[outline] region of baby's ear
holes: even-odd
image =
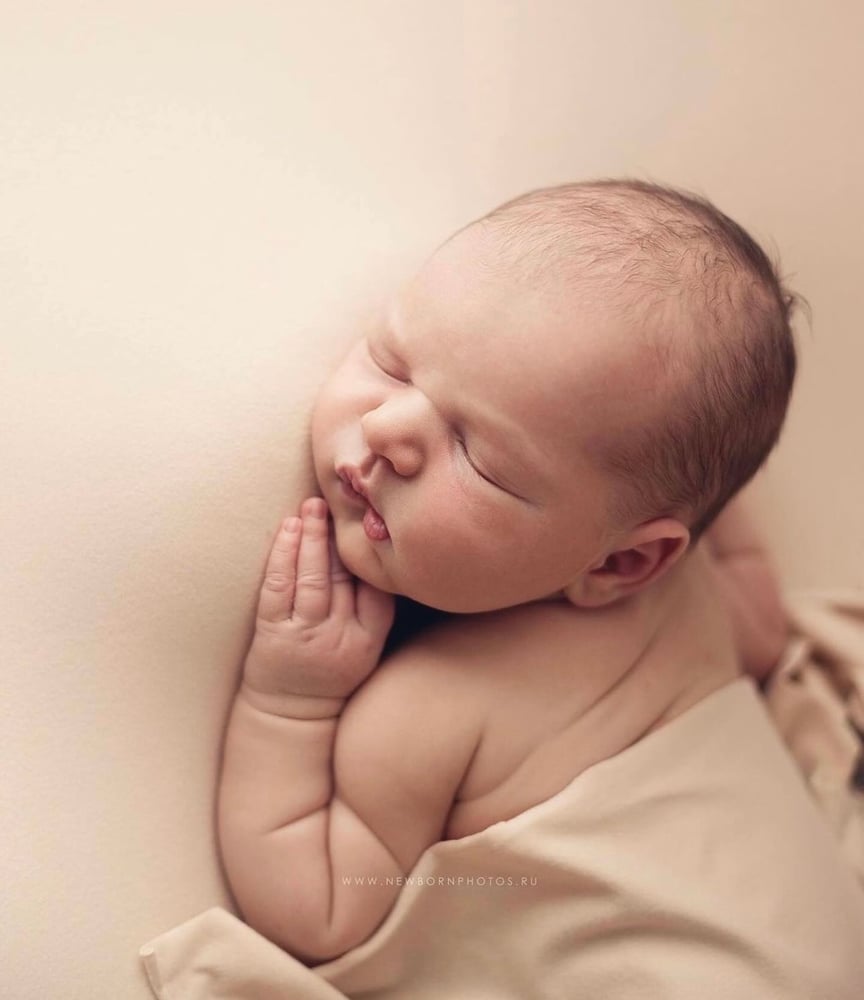
[[[607,553],[603,560],[587,570],[565,590],[565,594],[574,605],[582,607],[600,607],[631,595],[655,582],[673,566],[688,548],[690,531],[680,522],[671,518],[661,518],[642,524],[627,536],[614,551]]]

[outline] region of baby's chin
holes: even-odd
[[[424,585],[423,581],[413,581],[394,580],[384,567],[381,561],[369,547],[369,543],[363,539],[352,538],[351,533],[341,539],[337,531],[337,549],[340,558],[346,569],[356,578],[383,592],[406,598],[436,610],[454,613],[466,613],[476,610],[450,595],[443,594],[433,586]]]
[[[398,574],[398,559],[389,570],[384,561],[384,550],[380,556],[365,534],[359,522],[336,523],[336,545],[339,556],[346,569],[356,578],[381,591],[406,598],[436,610],[453,614],[477,614],[502,610],[506,608],[539,600],[562,600],[561,592],[542,596],[509,590],[501,593],[500,580],[488,580],[486,586],[480,578],[474,580],[471,586],[460,589],[457,581],[415,577],[408,580]]]
[[[355,577],[384,592],[395,594],[401,593],[393,585],[380,560],[370,548],[370,544],[363,533],[362,526],[350,525],[343,529],[337,525],[335,535],[336,547],[340,560],[348,571]]]

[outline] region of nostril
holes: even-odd
[[[381,404],[365,413],[360,419],[360,425],[365,444],[374,459],[381,458],[387,461],[394,473],[404,478],[415,475],[422,466],[428,442],[427,414],[417,409],[406,394],[393,394]]]

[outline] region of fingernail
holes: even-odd
[[[317,497],[307,499],[305,503],[306,512],[309,516],[321,519],[327,518],[327,507],[323,498]]]
[[[300,525],[300,519],[294,515],[286,519],[283,523],[283,528],[286,533],[292,534],[298,532]]]

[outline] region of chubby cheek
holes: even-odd
[[[452,611],[477,612],[507,607],[543,598],[569,585],[588,558],[585,548],[559,525],[545,519],[541,513],[491,505],[459,506],[459,496],[451,495],[432,507],[427,517],[418,519],[418,531],[406,537],[404,569],[418,588],[424,587],[429,595],[426,602]]]
[[[496,506],[468,497],[458,484],[439,483],[426,503],[418,495],[411,504],[396,508],[394,512],[394,550],[406,588],[416,587],[416,598],[442,607],[445,601],[463,603],[486,599],[513,587],[512,581],[506,578],[512,574],[516,525],[512,517],[502,513]]]
[[[403,543],[423,552],[423,560],[436,560],[436,551],[441,553],[441,560],[450,558],[453,552],[463,549],[470,544],[480,543],[483,525],[488,524],[491,514],[489,507],[471,496],[456,476],[440,476],[427,480],[419,490],[408,489],[401,495],[397,493],[390,508],[395,516],[397,528],[401,534]]]

